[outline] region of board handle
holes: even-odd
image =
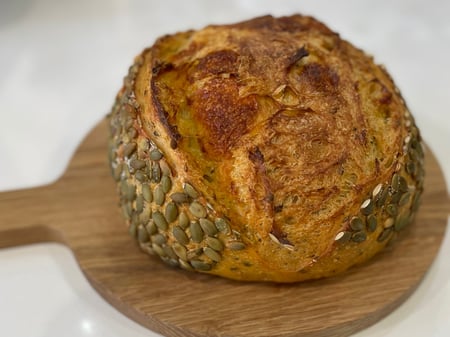
[[[58,214],[57,210],[62,204],[55,199],[55,184],[45,186],[28,189],[4,192],[0,192],[0,248],[22,245],[40,242],[63,242],[60,232],[52,225],[55,223],[54,215]]]

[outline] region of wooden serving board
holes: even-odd
[[[324,280],[288,285],[264,283],[242,283],[205,275],[170,268],[157,259],[145,255],[129,237],[118,207],[118,199],[107,163],[107,126],[104,120],[89,135],[79,148],[62,178],[52,185],[31,189],[0,193],[0,248],[46,241],[56,241],[68,245],[73,251],[82,271],[95,289],[111,304],[130,318],[155,331],[167,336],[334,336],[347,336],[378,321],[399,306],[416,288],[435,258],[445,231],[450,205],[443,176],[436,160],[428,150],[426,157],[426,186],[422,205],[414,223],[397,242],[368,263],[352,269],[344,275]]]

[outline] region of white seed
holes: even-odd
[[[269,233],[269,236],[271,240],[278,244],[280,244],[280,242],[276,236],[271,233]]]
[[[383,185],[381,183],[377,185],[374,189],[372,193],[373,197],[375,197],[379,194],[381,190]]]

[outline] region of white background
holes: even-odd
[[[399,86],[415,117],[426,142],[436,154],[445,172],[448,188],[450,177],[450,2],[445,0],[355,1],[263,1],[259,0],[225,1],[162,1],[88,0],[76,1],[0,0],[0,191],[35,186],[54,181],[62,174],[77,145],[89,130],[109,111],[115,95],[134,56],[161,35],[191,28],[199,28],[210,23],[229,23],[263,14],[285,15],[297,12],[316,16],[353,43],[374,55],[377,62],[385,64]],[[0,335],[10,337],[111,336],[158,336],[119,313],[93,291],[81,273],[70,251],[58,244],[41,244],[32,246],[0,250]],[[438,258],[420,287],[407,302],[381,322],[354,336],[360,337],[427,336],[450,337],[450,239],[447,235]]]

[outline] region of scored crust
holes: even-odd
[[[113,174],[118,183],[124,214],[132,236],[136,237],[143,250],[158,255],[169,264],[240,280],[291,282],[334,275],[370,258],[411,222],[418,205],[423,186],[423,152],[418,129],[400,94],[389,75],[368,56],[312,17],[295,16],[276,18],[267,16],[232,25],[218,25],[162,37],[135,59],[112,111],[110,157]]]

